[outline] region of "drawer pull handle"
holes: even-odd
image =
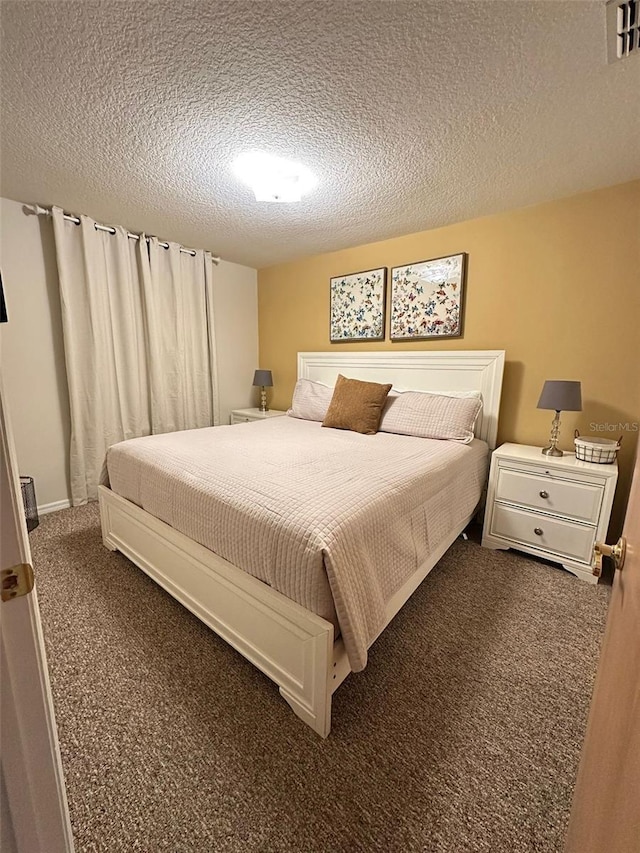
[[[541,536],[543,535],[543,531],[541,528],[537,527],[535,528],[534,529],[534,533],[539,536]]]
[[[539,493],[540,497],[544,499],[548,498],[549,497],[549,493],[545,490],[541,490]]]

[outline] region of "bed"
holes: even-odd
[[[385,434],[364,436],[289,417],[132,440],[113,447],[109,457],[109,485],[98,489],[104,546],[119,550],[274,681],[295,713],[323,737],[330,732],[331,696],[349,673],[364,668],[369,647],[472,518],[486,477],[488,448],[495,448],[504,352],[299,353],[298,377],[333,385],[339,372],[352,378],[391,383],[398,389],[441,392],[481,392],[484,407],[472,442],[466,444]]]

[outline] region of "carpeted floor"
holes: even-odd
[[[118,851],[340,853],[344,851],[542,853],[561,850],[610,590],[589,586],[557,569],[512,553],[483,551],[476,543],[458,540],[374,646],[365,672],[350,676],[334,696],[332,735],[324,742],[296,718],[269,681],[123,557],[102,547],[96,504],[45,516],[31,538],[61,745],[77,851]]]

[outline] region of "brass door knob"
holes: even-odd
[[[594,563],[593,574],[599,576],[601,572],[602,560],[602,556],[610,557],[613,561],[615,569],[621,570],[624,565],[627,545],[625,536],[622,536],[615,545],[611,545],[597,542],[594,547]]]

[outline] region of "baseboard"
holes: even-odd
[[[39,515],[43,515],[59,511],[65,509],[69,508],[71,505],[69,499],[58,501],[42,505],[38,505],[37,510]]]

